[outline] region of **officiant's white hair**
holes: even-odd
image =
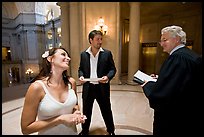
[[[171,36],[174,37],[179,36],[181,40],[182,45],[183,44],[186,44],[186,33],[182,30],[183,29],[179,26],[172,25],[174,26],[169,26],[164,28],[161,30],[161,34],[163,34],[167,32],[170,33]]]

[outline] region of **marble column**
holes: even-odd
[[[67,2],[59,2],[57,3],[60,7],[61,11],[60,21],[61,19],[61,36],[62,34],[61,41],[62,47],[63,47],[67,50],[69,51],[70,50],[69,37],[69,26],[68,28],[69,24],[69,5],[68,7],[69,3]]]
[[[128,84],[133,84],[133,76],[135,72],[139,69],[139,62],[140,44],[139,40],[140,24],[140,3],[138,2],[129,2],[130,6],[130,13],[129,30],[129,46],[128,53],[129,51],[128,58]]]
[[[81,30],[84,28],[82,28],[81,13],[81,4],[78,2],[70,2],[70,49],[71,63],[70,61],[71,76],[76,80],[78,80],[78,70],[80,58],[80,46],[83,39],[82,38]]]
[[[67,2],[59,2],[57,3],[60,7],[61,11],[60,21],[61,19],[61,43],[63,48],[65,48],[70,54],[70,30],[69,15],[70,15],[69,12],[70,14],[69,7],[69,3]],[[71,71],[71,67],[68,71],[68,72],[70,76]]]

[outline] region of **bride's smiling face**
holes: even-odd
[[[71,59],[67,53],[62,49],[57,49],[54,55],[52,56],[50,61],[52,65],[53,66],[58,69],[60,69],[60,68],[64,70],[67,70],[69,67],[69,63]]]

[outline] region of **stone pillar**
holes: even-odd
[[[129,30],[129,47],[128,52],[129,50],[128,61],[128,84],[133,84],[133,76],[135,72],[139,69],[139,62],[140,44],[139,40],[140,24],[140,3],[138,2],[130,2],[130,13]]]
[[[77,82],[78,78],[78,69],[80,61],[80,46],[83,39],[82,37],[81,30],[85,28],[82,28],[81,13],[81,6],[79,2],[70,2],[70,34],[71,32],[70,39],[70,52],[71,60],[70,65],[71,75]]]
[[[69,36],[69,3],[67,2],[59,2],[57,3],[60,7],[61,11],[60,21],[61,19],[61,36],[62,34],[61,38],[62,48],[63,46],[66,50],[70,51]]]
[[[59,5],[61,10],[61,14],[60,18],[61,22],[61,43],[63,48],[65,48],[70,54],[70,32],[69,34],[70,30],[69,15],[70,14],[69,9],[69,3],[67,2],[58,2],[57,5]],[[71,67],[68,71],[68,72],[70,76],[71,71]]]

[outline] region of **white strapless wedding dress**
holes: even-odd
[[[38,119],[41,120],[42,120],[50,118],[63,114],[71,114],[73,111],[73,109],[77,102],[77,97],[74,90],[72,89],[70,84],[67,93],[68,91],[68,96],[65,102],[63,103],[60,102],[56,100],[56,99],[52,97],[45,85],[41,80],[37,80],[36,82],[40,83],[42,86],[46,94],[45,95],[41,102],[40,102],[38,110]],[[65,126],[64,124],[60,124],[51,128],[38,132],[39,135],[77,135],[77,130],[76,125]]]

